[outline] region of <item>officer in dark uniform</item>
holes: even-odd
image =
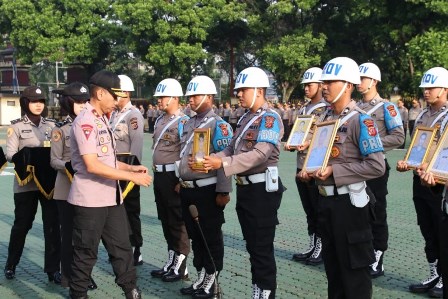
[[[425,252],[429,267],[429,276],[420,282],[409,286],[410,291],[414,293],[420,293],[429,292],[430,296],[441,297],[443,292],[443,282],[438,265],[440,257],[440,252],[439,225],[443,215],[440,208],[441,192],[435,192],[428,187],[422,185],[418,173],[414,171],[413,184],[413,199],[417,215],[417,221],[425,241]],[[428,105],[417,117],[415,123],[416,128],[420,126],[439,129],[444,118],[448,113],[447,91],[448,85],[448,70],[441,67],[436,67],[428,70],[423,76],[419,87],[424,88],[424,98]],[[397,171],[405,171],[409,170],[407,163],[404,161],[398,161],[397,166]],[[441,136],[439,130],[436,140]],[[430,151],[429,157],[433,156]]]
[[[377,85],[381,80],[381,73],[378,67],[372,63],[365,63],[360,65],[361,80],[361,84],[357,85],[357,90],[363,95],[363,101],[358,102],[358,107],[367,112],[375,121],[385,152],[399,147],[405,142],[405,135],[400,114],[396,106],[380,97],[377,90]],[[388,236],[389,238],[387,219],[387,213],[386,209],[387,205],[386,196],[388,192],[387,186],[390,167],[385,157],[386,169],[384,176],[367,181],[367,185],[375,197],[375,202],[374,206],[375,218],[372,222],[372,231],[374,239],[373,243],[374,247],[376,260],[371,266],[371,271],[372,279],[384,275],[383,257],[388,245]]]
[[[60,101],[61,111],[67,113],[65,120],[56,124],[51,133],[51,166],[58,171],[54,191],[54,198],[57,204],[61,231],[61,271],[62,277],[61,282],[61,286],[68,287],[73,253],[72,241],[73,221],[73,210],[71,205],[66,202],[71,187],[71,183],[66,171],[67,171],[66,164],[71,162],[70,139],[70,133],[73,121],[84,107],[85,103],[90,97],[88,87],[81,83],[77,82],[73,82],[64,88]],[[88,289],[96,289],[97,287],[92,278]]]
[[[323,84],[323,96],[331,106],[322,121],[334,121],[339,120],[336,136],[327,167],[308,174],[305,169],[300,172],[300,178],[306,181],[313,176],[318,185],[319,197],[318,229],[323,242],[323,256],[328,283],[328,298],[368,299],[372,297],[372,286],[369,265],[373,263],[374,256],[370,223],[369,199],[365,181],[383,175],[385,170],[383,151],[380,137],[373,119],[363,111],[357,107],[351,96],[356,84],[360,83],[359,67],[352,59],[345,57],[338,57],[329,61],[323,69],[321,80]]]
[[[308,135],[306,144],[297,147],[297,169],[295,178],[302,205],[307,217],[308,233],[310,239],[308,248],[304,251],[293,255],[293,259],[297,261],[304,261],[308,264],[315,265],[322,263],[322,245],[321,238],[316,235],[317,229],[317,201],[318,193],[317,186],[314,181],[304,182],[299,179],[298,174],[302,170],[304,161],[307,153],[307,147],[311,139]],[[327,102],[322,97],[322,83],[320,80],[322,73],[322,69],[315,67],[309,69],[305,72],[301,83],[304,84],[305,96],[310,99],[298,112],[298,115],[315,115],[317,118],[316,122],[321,122],[320,118],[325,112],[328,106]],[[292,148],[286,147],[287,150],[293,150]]]
[[[176,79],[168,78],[161,81],[157,86],[154,96],[157,98],[160,110],[165,111],[157,119],[154,128],[153,145],[154,194],[157,207],[158,218],[160,219],[165,239],[167,243],[168,254],[168,258],[165,264],[162,268],[151,271],[152,277],[161,277],[163,281],[170,282],[177,281],[186,276],[188,272],[186,265],[186,259],[190,251],[190,244],[182,214],[181,200],[179,194],[179,180],[175,173],[175,162],[179,160],[180,148],[180,139],[182,135],[184,124],[189,118],[181,112],[179,108],[179,98],[184,95],[180,84]]]
[[[32,226],[39,202],[40,202],[42,210],[42,215],[45,243],[45,255],[44,270],[47,274],[49,280],[59,284],[61,283],[60,266],[60,233],[57,206],[55,201],[46,199],[40,191],[34,181],[24,182],[19,182],[17,174],[14,183],[14,188],[15,219],[11,231],[10,240],[8,250],[8,256],[5,267],[4,272],[6,279],[13,279],[15,276],[15,271],[21,257],[25,243],[26,236]],[[22,118],[12,121],[7,133],[6,150],[6,157],[9,162],[12,162],[13,156],[25,147],[50,147],[51,131],[55,124],[53,120],[43,118],[41,115],[45,107],[45,95],[42,89],[36,86],[32,86],[25,89],[20,99],[20,105],[24,113]]]
[[[211,153],[219,152],[229,144],[233,134],[230,125],[214,112],[212,108],[213,102],[213,96],[217,93],[215,85],[212,79],[206,76],[197,76],[191,80],[187,87],[186,94],[189,98],[190,106],[197,114],[185,123],[181,141],[181,148],[179,169],[180,187],[180,193],[182,204],[183,214],[189,237],[192,241],[192,247],[194,254],[193,263],[198,273],[196,281],[191,285],[180,290],[182,294],[190,294],[195,298],[209,298],[213,297],[218,274],[223,270],[224,249],[223,236],[221,227],[224,222],[224,207],[230,199],[229,194],[231,190],[231,178],[225,176],[223,170],[204,172],[202,168],[197,172],[193,165],[203,163],[203,156],[195,154],[201,150],[199,146],[201,135],[197,136],[197,148],[194,152],[194,130],[199,128],[210,130],[209,148]],[[199,220],[202,230],[213,260],[210,258],[200,232],[189,211],[190,204],[196,206],[199,216]],[[203,147],[207,145],[203,142]]]
[[[120,87],[126,96],[118,98],[117,109],[112,115],[110,120],[112,131],[117,142],[116,147],[117,153],[129,153],[137,157],[140,162],[142,162],[143,142],[144,133],[143,128],[143,117],[140,111],[131,104],[131,93],[135,89],[132,81],[127,75],[119,75],[120,81]],[[138,266],[143,264],[143,262],[140,248],[143,244],[140,215],[141,210],[140,199],[140,186],[134,185],[132,189],[127,194],[124,203],[130,227],[130,240],[134,253],[134,265]]]
[[[87,298],[87,291],[90,280],[90,275],[97,258],[98,247],[101,239],[107,249],[116,278],[116,282],[123,290],[127,299],[137,299],[142,297],[136,286],[136,273],[129,236],[128,226],[122,224],[127,223],[125,208],[122,203],[121,189],[118,180],[129,180],[138,185],[149,186],[152,179],[148,174],[147,168],[141,165],[133,166],[117,161],[116,156],[115,140],[106,115],[112,112],[115,108],[118,96],[127,96],[120,91],[120,80],[118,76],[108,71],[99,71],[90,78],[90,101],[76,118],[72,125],[71,136],[72,166],[75,172],[67,201],[73,206],[74,215],[73,222],[73,255],[72,270],[70,280],[70,298]]]
[[[239,120],[235,134],[230,145],[221,152],[205,158],[206,169],[223,169],[226,176],[236,174],[237,186],[237,200],[236,209],[247,249],[250,255],[252,278],[252,298],[275,298],[276,283],[276,265],[273,245],[276,227],[278,223],[277,211],[280,206],[282,195],[284,188],[278,175],[277,165],[279,157],[281,140],[283,135],[283,123],[281,117],[273,109],[269,108],[265,98],[266,89],[269,85],[269,80],[266,74],[262,69],[255,67],[250,67],[245,69],[238,75],[235,86],[241,106],[250,110]]]

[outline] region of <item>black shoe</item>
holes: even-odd
[[[141,291],[137,288],[135,288],[125,293],[125,298],[128,299],[139,299],[143,298],[141,296]]]
[[[61,284],[62,276],[60,272],[58,271],[51,273],[47,273],[48,278],[49,282],[54,282],[55,284],[59,284],[59,285]]]
[[[91,276],[90,278],[90,282],[88,286],[88,290],[94,290],[98,288],[97,284],[95,282]]]
[[[4,274],[6,278],[6,279],[10,280],[15,278],[15,266],[7,266],[9,265],[5,266],[4,270]]]
[[[200,289],[193,293],[192,298],[197,299],[203,299],[212,298],[214,295],[214,285],[213,285],[208,294],[204,289],[200,288]]]
[[[435,286],[438,282],[439,278],[437,278],[433,280],[426,283],[422,283],[422,282],[415,284],[413,284],[409,286],[409,290],[413,293],[423,293],[427,292],[431,289],[435,287]]]
[[[441,277],[436,285],[428,291],[428,293],[429,297],[434,298],[442,298],[443,296],[443,282],[442,277]]]
[[[170,271],[166,271],[162,268],[160,269],[152,270],[151,272],[151,276],[159,278],[161,278]]]
[[[310,238],[308,247],[304,252],[300,253],[293,254],[293,260],[298,261],[305,261],[309,258],[310,258],[313,253],[314,252],[316,239],[315,234],[312,234],[308,236]]]
[[[306,258],[306,264],[309,265],[313,265],[313,266],[321,264],[323,262],[322,255],[323,254],[319,254],[315,256],[314,255],[310,256],[307,260]]]
[[[179,270],[178,274],[176,274],[174,269],[170,269],[166,274],[162,276],[162,281],[167,282],[173,282],[178,281],[182,279],[184,280],[188,278],[188,274],[185,274],[184,276],[184,271]]]
[[[195,292],[199,290],[198,289],[194,289],[193,284],[192,285],[180,289],[181,294],[186,295],[191,295],[195,293]]]
[[[135,247],[133,255],[134,259],[134,266],[138,266],[143,264],[142,256],[141,254],[140,247]]]

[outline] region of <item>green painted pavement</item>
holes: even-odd
[[[396,161],[404,156],[404,150],[394,150],[387,155],[392,167],[389,184],[388,208],[390,235],[389,249],[385,255],[385,267],[386,275],[373,281],[374,287],[374,298],[423,298],[427,295],[415,295],[408,292],[407,288],[409,284],[425,278],[428,273],[423,247],[423,241],[416,222],[416,217],[411,197],[411,173],[397,173],[394,168]],[[279,213],[280,224],[276,234],[275,249],[278,271],[278,283],[277,298],[326,298],[327,283],[323,266],[308,266],[291,260],[292,254],[306,247],[308,241],[305,216],[299,200],[294,180],[295,168],[295,153],[282,152],[279,166],[282,179],[288,190],[284,193],[283,200]],[[44,243],[40,208],[32,229],[28,235],[21,261],[16,270],[16,279],[8,281],[0,274],[0,298],[68,298],[68,290],[47,281],[47,277],[43,270]],[[144,298],[190,298],[179,294],[179,289],[190,284],[190,281],[165,283],[150,276],[150,271],[163,265],[167,257],[166,246],[159,221],[157,217],[152,187],[142,188],[141,195],[144,245],[142,249],[144,265],[137,267],[138,283]],[[220,281],[224,294],[224,298],[251,298],[251,278],[249,260],[235,211],[235,194],[232,194],[232,200],[225,209],[226,221],[223,227],[225,248],[224,269],[220,275]],[[7,168],[0,177],[1,208],[0,213],[0,266],[5,265],[11,225],[14,219],[13,213],[14,209],[12,188],[13,180],[13,169]],[[123,292],[114,282],[114,276],[104,248],[100,247],[98,261],[93,272],[93,276],[99,286],[97,290],[89,292],[89,298],[124,298]],[[151,165],[151,135],[145,133],[144,165]],[[6,130],[4,126],[0,131],[0,141],[4,142]],[[189,257],[188,262],[192,277],[197,277]]]

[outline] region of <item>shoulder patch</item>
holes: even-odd
[[[359,144],[359,148],[363,156],[367,156],[370,154],[384,151],[383,147],[378,131],[375,121],[367,114],[360,114],[359,117],[360,129]]]
[[[222,120],[218,120],[216,123],[212,143],[216,152],[222,151],[224,149],[229,145],[233,137],[233,132],[231,126],[226,122]]]
[[[14,129],[10,127],[10,129],[9,127],[7,131],[7,135],[8,139],[14,132]]]
[[[403,125],[401,117],[395,104],[388,102],[390,103],[384,103],[383,108],[384,106],[384,119],[386,127],[387,130],[391,130],[395,128]]]
[[[52,142],[57,142],[61,140],[62,134],[60,130],[58,129],[54,129],[56,130],[53,130],[51,138]]]
[[[257,142],[267,142],[276,145],[280,142],[280,131],[281,133],[280,120],[278,114],[270,112],[268,112],[262,117],[259,129],[257,140]]]

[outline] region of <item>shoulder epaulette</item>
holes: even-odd
[[[45,122],[46,121],[57,123],[57,120],[49,118],[44,118]]]
[[[11,120],[11,124],[14,124],[24,121],[24,120],[23,116],[22,118],[14,119],[16,120]]]
[[[66,119],[63,121],[56,122],[55,126],[59,128],[60,128],[69,123],[71,122]]]

